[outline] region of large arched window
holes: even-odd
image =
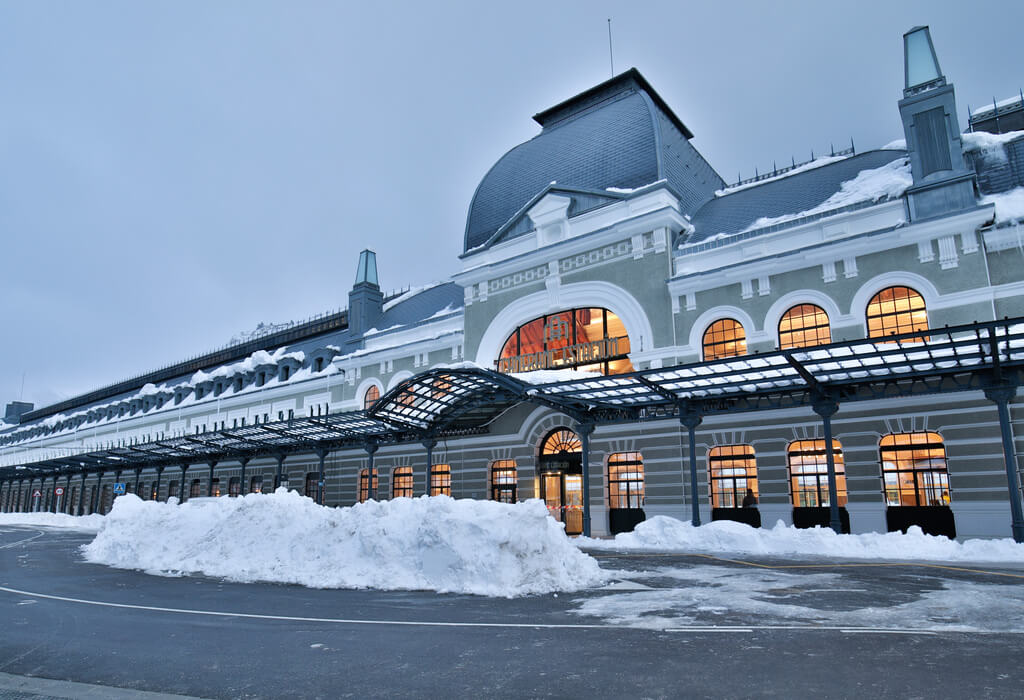
[[[754,447],[749,444],[737,444],[711,448],[708,454],[708,460],[713,508],[738,508],[742,506],[747,490],[752,490],[756,499],[758,495],[757,474]]]
[[[829,496],[827,468],[826,445],[825,440],[802,440],[791,443],[787,451],[791,491],[793,505],[797,507],[818,507],[831,505]],[[847,499],[847,492],[843,457],[839,441],[833,440],[832,444],[833,458],[836,476],[838,506],[845,506]]]
[[[951,503],[945,450],[942,437],[936,432],[891,433],[880,440],[880,449],[887,504],[891,506],[946,506]]]
[[[631,344],[624,325],[617,315],[603,308],[578,308],[542,316],[518,327],[509,337],[502,348],[495,366],[499,372],[514,373],[545,369],[575,369],[611,374],[630,372],[633,368],[628,358]]]
[[[736,320],[728,318],[716,321],[709,326],[703,336],[703,353],[705,362],[723,358],[745,355],[747,351],[744,327]]]
[[[491,498],[496,501],[506,503],[517,503],[517,466],[515,460],[495,460],[491,466]]]
[[[644,493],[644,469],[642,455],[638,452],[623,452],[610,455],[608,465],[609,505],[610,509],[637,509],[643,507]]]
[[[906,286],[894,286],[882,290],[871,299],[865,311],[869,338],[883,338],[896,334],[926,330],[928,326],[928,321],[924,298],[916,291]]]
[[[263,489],[263,476],[253,476],[250,480],[249,489],[249,493],[262,493]]]
[[[434,464],[430,470],[430,496],[446,495],[451,496],[451,476],[450,465],[446,464]]]
[[[369,410],[380,399],[380,389],[375,385],[371,385],[365,392],[363,400],[363,410]]]
[[[582,444],[577,434],[571,430],[567,429],[559,429],[552,432],[545,441],[542,447],[542,455],[556,455],[566,453],[582,452]]]
[[[392,475],[392,498],[413,498],[413,471],[411,466],[404,466],[394,468]]]
[[[784,349],[811,347],[830,343],[831,339],[828,314],[821,308],[812,304],[800,304],[789,309],[780,320],[778,329],[779,337],[779,349]]]
[[[369,470],[364,468],[359,472],[359,503],[367,502],[371,496],[370,490],[371,486],[370,481],[371,474]],[[372,491],[375,498],[378,486],[378,472],[375,467],[372,471]]]

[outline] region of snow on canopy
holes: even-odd
[[[87,561],[154,573],[193,572],[240,582],[264,581],[296,584],[319,588],[370,588],[388,590],[422,590],[506,597],[562,591],[577,591],[603,582],[606,577],[594,559],[580,551],[564,533],[564,527],[550,518],[543,501],[531,500],[512,505],[492,501],[458,500],[443,496],[371,501],[346,508],[328,508],[283,487],[274,493],[191,500],[182,505],[143,500],[133,495],[119,496],[94,541],[82,548]]]

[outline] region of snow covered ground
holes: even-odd
[[[38,513],[0,513],[0,526],[22,526],[45,527],[78,530],[85,532],[98,532],[104,520],[104,516],[96,514],[85,516],[71,516],[64,514],[57,514],[45,512]]]
[[[1024,564],[1024,544],[1015,543],[1012,539],[988,540],[974,539],[961,542],[924,534],[914,526],[906,533],[872,533],[840,536],[828,528],[799,529],[785,525],[780,521],[772,528],[753,528],[745,524],[729,521],[717,521],[694,528],[691,523],[664,516],[656,516],[638,525],[633,533],[621,533],[611,540],[578,539],[577,544],[583,548],[619,551],[660,551],[692,553],[741,554],[776,557],[805,556],[851,559],[956,562],[998,562]]]
[[[298,584],[319,588],[359,588],[425,590],[507,597],[559,591],[575,591],[601,584],[606,578],[595,560],[577,548],[538,500],[509,505],[490,501],[428,497],[365,503],[339,509],[317,506],[312,500],[281,488],[275,494],[252,494],[238,498],[194,499],[182,505],[148,501],[129,495],[118,498],[94,541],[82,548],[87,561],[160,574],[195,572],[239,582],[263,581]]]

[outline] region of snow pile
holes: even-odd
[[[772,217],[761,217],[739,233],[758,229],[822,213],[867,201],[873,202],[885,198],[891,199],[901,196],[912,183],[911,167],[907,158],[900,158],[880,167],[862,171],[853,179],[842,183],[840,190],[816,207],[802,212]]]
[[[964,152],[978,151],[987,155],[991,154],[1001,158],[1006,159],[1004,145],[1024,136],[1024,131],[1015,131],[998,134],[981,131],[962,133],[961,138]]]
[[[538,499],[513,505],[490,501],[456,500],[444,496],[365,503],[338,509],[323,507],[294,492],[279,489],[273,494],[252,494],[236,498],[195,499],[179,506],[142,500],[132,495],[119,497],[94,541],[82,548],[87,561],[152,572],[196,572],[240,582],[265,581],[298,584],[318,588],[425,589],[446,592],[508,597],[556,591],[574,591],[605,581],[596,561],[576,548]]]
[[[982,204],[995,204],[996,225],[1018,221],[1024,219],[1024,187],[1019,187],[1009,191],[991,195],[982,196],[979,201]]]
[[[537,385],[569,381],[588,379],[599,378],[604,376],[599,372],[588,371],[569,369],[554,369],[550,370],[536,370],[528,372],[518,373],[513,373],[509,375],[519,380],[529,384]]]
[[[1007,562],[1024,563],[1024,544],[1015,543],[1011,539],[954,541],[944,537],[926,535],[914,525],[907,533],[872,533],[853,535],[839,535],[827,528],[799,529],[786,525],[780,520],[773,529],[753,528],[740,522],[716,521],[699,527],[667,516],[657,516],[638,525],[633,533],[618,534],[614,540],[595,540],[580,538],[576,543],[585,548],[619,550],[643,550],[753,554],[767,556],[787,556],[794,555],[862,559]]]
[[[21,526],[44,527],[78,530],[85,532],[99,532],[105,517],[98,514],[82,516],[72,516],[60,513],[37,512],[35,513],[6,513],[0,514],[0,526],[9,526],[14,525]]]

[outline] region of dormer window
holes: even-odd
[[[324,367],[324,358],[320,357],[316,357],[314,361],[314,372],[320,373],[319,372],[323,371]]]
[[[243,387],[243,378],[239,376],[235,379],[234,386],[234,391],[237,392],[241,391]]]
[[[256,386],[261,387],[266,383],[266,373],[261,371],[257,374]]]
[[[281,381],[288,381],[290,376],[290,366],[286,365],[281,367],[280,374]]]

